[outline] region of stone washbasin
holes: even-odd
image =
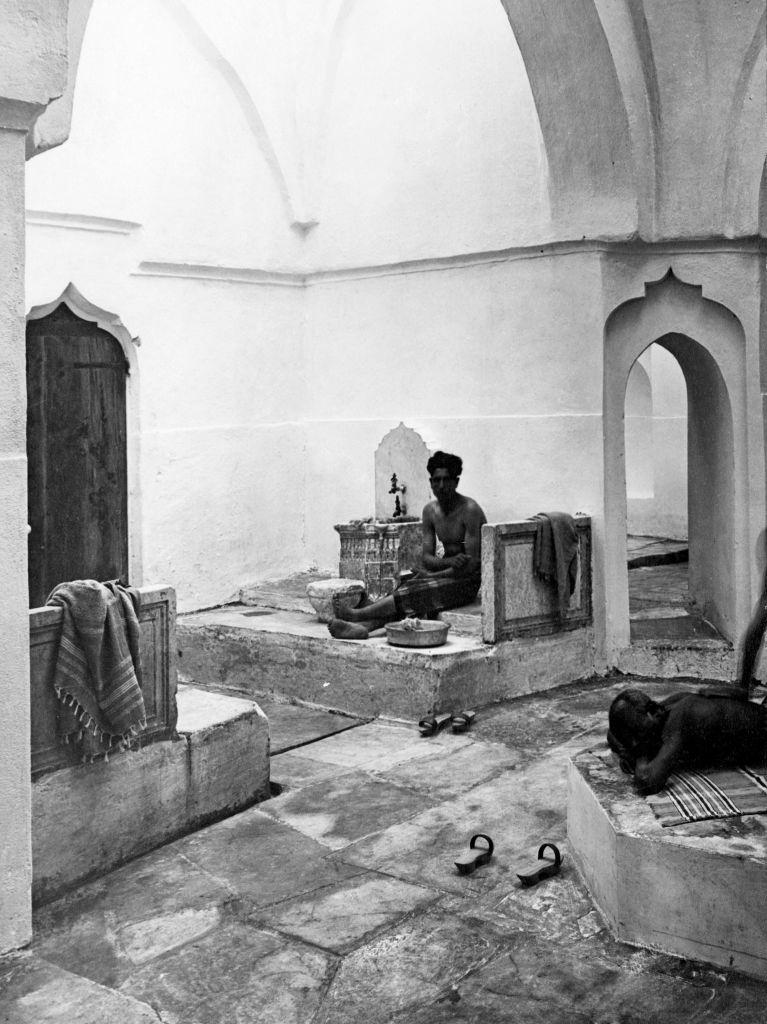
[[[365,592],[365,585],[363,581],[358,579],[332,578],[310,582],[307,586],[307,596],[320,621],[327,623],[335,617],[334,608],[334,599],[345,607],[352,609],[359,605]]]

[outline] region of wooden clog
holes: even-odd
[[[466,731],[473,721],[476,716],[476,712],[472,711],[464,711],[452,716],[451,722],[452,726],[452,731],[455,733],[461,733]]]
[[[558,848],[553,843],[547,842],[539,847],[537,860],[526,865],[516,872],[523,886],[531,886],[544,879],[555,875],[559,873],[562,861],[562,857]],[[547,848],[553,851],[554,855],[553,861],[550,857],[544,857],[544,852]]]
[[[422,736],[427,737],[434,735],[444,727],[451,718],[449,713],[426,716],[419,721],[418,726],[420,732]]]
[[[474,871],[476,867],[483,865],[489,862],[493,854],[494,848],[494,844],[491,838],[484,834],[475,834],[470,841],[470,851],[460,857],[454,862],[460,874],[468,874]],[[487,842],[487,848],[476,848],[476,841],[481,838]]]

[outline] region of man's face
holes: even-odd
[[[458,477],[452,477],[447,469],[443,468],[437,468],[432,474],[430,478],[430,482],[432,490],[436,498],[441,504],[448,503],[456,491],[458,481]]]

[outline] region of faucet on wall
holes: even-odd
[[[401,504],[399,494],[400,493],[404,496],[406,489],[405,485],[399,486],[396,473],[394,473],[391,478],[391,485],[389,493],[395,495],[395,505],[393,514],[393,518],[398,518],[404,515],[407,512],[405,506]]]

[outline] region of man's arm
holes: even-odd
[[[436,534],[431,506],[427,504],[424,508],[422,514],[422,563],[425,570],[431,573],[437,570],[447,570],[444,561],[436,556]]]
[[[661,790],[665,785],[669,776],[681,763],[683,750],[683,743],[681,733],[673,730],[668,736],[664,729],[664,739],[660,750],[656,756],[651,760],[641,757],[637,758],[634,773],[635,780],[642,794],[652,794]]]
[[[484,513],[478,504],[472,500],[468,499],[465,519],[464,552],[444,560],[453,566],[456,576],[463,576],[479,574],[481,569],[481,527],[487,521]]]

